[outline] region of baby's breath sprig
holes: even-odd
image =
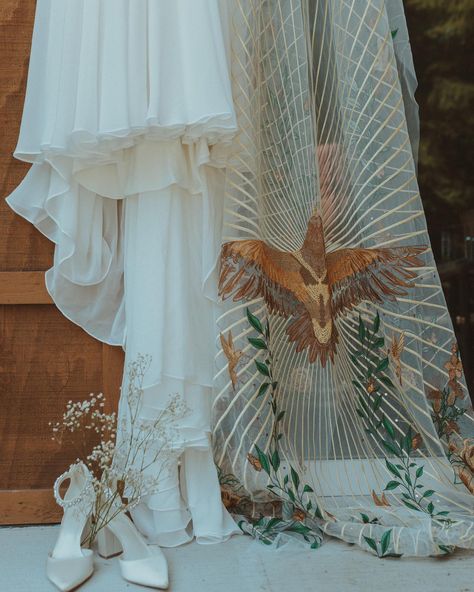
[[[68,438],[78,451],[77,463],[81,458],[90,470],[96,499],[89,532],[82,544],[90,547],[98,532],[120,513],[132,509],[146,496],[157,491],[164,472],[181,452],[177,422],[189,411],[180,394],[170,394],[167,404],[151,418],[142,415],[145,376],[151,362],[151,356],[138,355],[127,367],[127,385],[124,397],[125,411],[118,422],[116,412],[106,413],[106,397],[101,393],[96,395],[91,393],[86,400],[74,402],[70,399],[60,422],[49,422],[52,429],[52,439],[62,446]]]

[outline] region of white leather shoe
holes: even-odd
[[[104,528],[100,530],[97,537],[99,554],[103,557],[109,557],[119,554],[123,549],[123,555],[119,560],[122,575],[125,580],[140,585],[161,589],[167,589],[169,584],[167,561],[160,548],[156,546],[148,546],[142,536],[138,531],[133,523],[124,513],[120,513]]]
[[[78,587],[92,575],[94,567],[92,550],[81,547],[82,536],[92,511],[95,499],[95,495],[89,469],[81,462],[73,465],[55,481],[54,492],[57,503],[64,508],[64,513],[56,543],[47,560],[46,572],[49,579],[61,592],[68,592]],[[60,498],[59,486],[67,479],[71,481],[64,498]]]

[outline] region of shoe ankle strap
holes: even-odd
[[[91,499],[95,496],[92,476],[89,470],[81,460],[80,462],[72,464],[69,469],[59,476],[55,481],[53,488],[53,492],[56,503],[64,509],[75,506],[83,502],[87,499]],[[70,479],[72,484],[73,478],[80,472],[84,480],[83,486],[79,493],[71,499],[64,499],[60,494],[60,486],[66,479]]]

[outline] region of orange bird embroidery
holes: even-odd
[[[229,331],[227,341],[225,337],[221,332],[220,339],[222,349],[228,361],[228,372],[231,379],[232,385],[235,390],[238,379],[236,369],[238,363],[244,354],[244,352],[240,350],[235,350],[233,342],[233,337],[231,331]]]
[[[401,386],[402,386],[402,375],[401,356],[403,352],[405,344],[405,334],[403,331],[399,336],[393,335],[390,346],[387,353],[392,357],[395,364],[395,373],[398,379]]]
[[[228,242],[222,246],[219,285],[219,294],[224,299],[232,296],[234,301],[247,300],[263,297],[270,312],[292,319],[286,329],[289,341],[295,343],[297,352],[308,349],[309,362],[313,363],[319,358],[323,368],[329,357],[333,362],[339,335],[333,320],[345,311],[351,310],[363,300],[380,303],[406,295],[406,289],[413,286],[412,280],[418,275],[412,269],[424,265],[419,256],[427,248],[423,246],[408,246],[388,248],[344,248],[326,253],[322,218],[316,211],[310,218],[302,248],[292,252],[281,251],[260,240],[244,240]]]

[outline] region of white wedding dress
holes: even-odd
[[[160,490],[143,501],[134,511],[134,521],[151,542],[173,547],[194,538],[203,543],[219,542],[240,531],[221,503],[219,483],[210,445],[210,410],[216,348],[215,319],[217,313],[216,266],[221,241],[224,170],[228,148],[236,132],[229,71],[227,2],[220,0],[38,0],[26,99],[16,157],[33,165],[23,182],[7,200],[12,208],[30,221],[56,245],[53,266],[46,274],[47,289],[63,314],[99,340],[126,348],[126,364],[140,354],[151,355],[151,366],[145,378],[145,416],[157,414],[172,393],[181,393],[191,411],[180,420],[178,448],[182,449],[181,463],[160,484]]]

